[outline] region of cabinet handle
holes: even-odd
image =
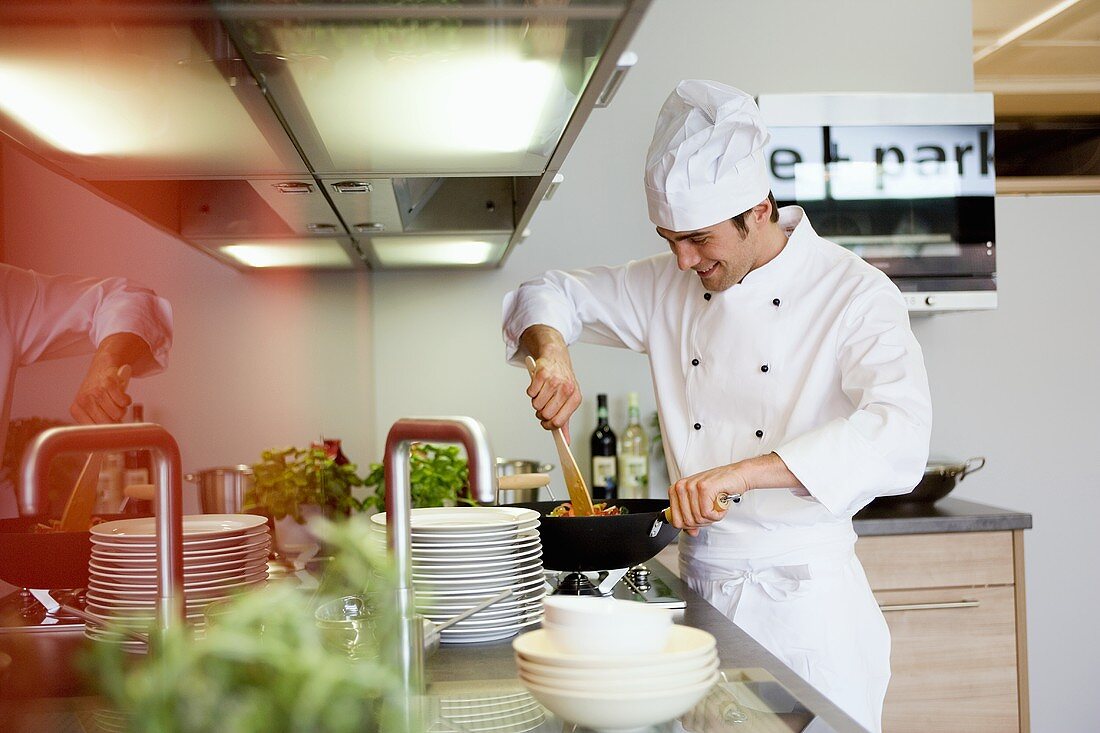
[[[931,610],[980,607],[980,601],[976,600],[963,600],[959,601],[955,601],[932,603],[896,604],[879,604],[879,607],[882,612],[907,611]]]

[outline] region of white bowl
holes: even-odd
[[[523,681],[562,692],[590,693],[596,691],[607,694],[650,693],[662,695],[682,687],[691,687],[696,686],[712,678],[718,669],[717,659],[708,659],[706,663],[691,670],[660,677],[634,677],[629,670],[624,670],[618,675],[605,675],[601,679],[590,678],[571,678],[536,674],[526,667],[519,667],[519,677]]]
[[[546,687],[521,679],[522,683],[540,703],[560,718],[569,722],[607,732],[632,730],[658,724],[675,719],[687,712],[705,696],[720,676],[716,673],[697,685],[681,687],[661,692],[622,693],[614,694],[597,691],[583,693]]]
[[[525,659],[542,664],[575,668],[633,668],[670,662],[682,661],[703,656],[715,649],[716,641],[712,635],[705,631],[691,627],[673,624],[671,628],[668,641],[663,649],[652,644],[645,653],[636,655],[577,654],[563,651],[550,641],[548,630],[544,628],[531,631],[516,638],[513,642],[513,649]]]
[[[582,668],[541,664],[516,654],[515,661],[518,669],[522,672],[549,679],[562,679],[585,680],[602,682],[610,676],[627,674],[633,679],[641,681],[662,680],[716,664],[718,660],[717,652],[712,650],[705,654],[680,661],[662,662],[646,664],[631,664],[628,668],[618,667]]]
[[[612,598],[552,595],[544,598],[545,617],[552,623],[562,626],[581,626],[621,624],[642,625],[652,628],[672,624],[672,611],[662,608],[655,608],[643,603]]]

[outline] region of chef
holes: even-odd
[[[64,275],[45,275],[0,263],[0,385],[4,390],[0,413],[0,447],[6,438],[17,368],[40,361],[66,356],[93,353],[90,363],[69,410],[76,423],[87,424],[120,422],[132,400],[126,392],[128,375],[143,376],[165,369],[172,336],[172,311],[168,302],[151,291],[120,278],[98,279]],[[0,492],[0,516],[14,516],[14,497],[9,490]]]
[[[546,273],[505,296],[503,332],[509,361],[520,364],[529,353],[537,362],[527,393],[544,428],[563,427],[582,401],[567,346],[579,340],[630,349],[649,355],[671,483],[669,495],[674,523],[685,530],[680,543],[681,576],[697,592],[869,730],[878,731],[889,677],[890,634],[855,553],[852,515],[877,495],[906,493],[920,480],[927,458],[932,417],[923,355],[912,333],[902,294],[881,271],[816,234],[802,208],[776,209],[763,150],[770,136],[750,95],[713,81],[685,80],[677,86],[660,111],[645,167],[644,180],[650,218],[670,251],[615,267]],[[721,506],[722,493],[739,496],[742,501]]]

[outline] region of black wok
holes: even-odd
[[[32,532],[37,523],[48,523],[47,517],[21,517],[0,520],[0,580],[19,587],[28,588],[53,589],[81,588],[87,586],[89,575],[88,563],[91,551],[90,532]],[[104,520],[133,518],[133,515],[98,515]]]
[[[876,497],[871,504],[875,506],[897,506],[907,504],[932,504],[947,496],[965,477],[983,468],[987,459],[983,457],[972,457],[963,462],[944,460],[929,460],[922,479],[912,491],[906,494]]]
[[[536,510],[542,515],[539,528],[543,552],[542,561],[545,568],[560,571],[587,571],[608,570],[629,567],[651,559],[675,538],[680,530],[662,519],[657,532],[650,536],[655,523],[669,504],[668,499],[626,499],[609,502],[628,510],[628,514],[616,516],[552,517],[546,515],[562,502],[530,502],[508,505]]]

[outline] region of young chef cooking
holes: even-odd
[[[166,366],[172,335],[172,311],[168,302],[151,291],[134,285],[121,278],[95,279],[64,275],[44,275],[0,263],[0,385],[4,389],[0,412],[0,448],[5,444],[17,367],[48,359],[94,352],[90,365],[70,407],[71,416],[81,424],[120,422],[131,400],[118,370],[127,364],[135,377],[159,372]],[[15,516],[14,496],[10,490],[0,492],[0,516]]]
[[[816,234],[801,207],[775,208],[763,149],[769,138],[753,99],[740,90],[712,81],[688,80],[678,84],[659,114],[644,173],[650,218],[672,251],[618,266],[544,274],[505,296],[504,333],[509,360],[519,365],[529,352],[538,365],[527,393],[544,428],[563,427],[582,401],[567,346],[579,340],[633,349],[649,356],[672,485],[668,491],[675,524],[687,531],[679,544],[682,576],[690,586],[863,725],[878,732],[889,675],[890,634],[854,551],[853,514],[878,495],[907,493],[921,478],[928,455],[931,407],[922,352],[911,331],[904,299],[885,274]],[[744,496],[724,510],[716,502],[721,491]]]

